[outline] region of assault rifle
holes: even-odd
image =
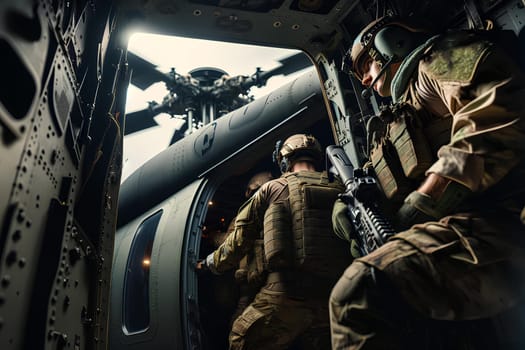
[[[375,179],[367,169],[355,168],[341,146],[330,145],[326,148],[327,162],[331,163],[335,171],[345,186],[345,192],[339,196],[348,207],[348,214],[352,223],[355,234],[353,238],[356,239],[361,254],[366,255],[373,251],[385,243],[388,238],[396,233],[380,212],[378,205],[380,195],[379,188]],[[332,171],[328,171],[329,176],[333,180],[333,175]]]

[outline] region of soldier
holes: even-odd
[[[394,206],[394,223],[399,233],[372,253],[354,260],[332,290],[329,305],[330,309],[332,344],[334,349],[379,349],[426,348],[425,344],[414,344],[424,336],[412,331],[420,324],[449,324],[453,321],[478,320],[492,318],[513,307],[523,299],[525,288],[524,228],[520,220],[520,212],[524,206],[525,106],[525,79],[513,60],[487,39],[488,35],[466,31],[433,36],[396,17],[383,17],[373,22],[361,31],[351,50],[352,72],[368,90],[373,88],[380,96],[392,96],[393,105],[380,115],[380,125],[375,127],[370,158],[385,194]],[[351,227],[338,221],[345,206],[335,205],[333,215],[336,226],[347,231],[339,234],[352,237]],[[479,333],[481,339],[496,335]],[[455,328],[467,322],[455,322]],[[444,343],[449,334],[441,334]]]
[[[330,348],[328,309],[326,301],[333,285],[348,263],[348,247],[335,237],[331,227],[330,218],[331,207],[337,196],[343,189],[339,182],[329,182],[326,172],[315,171],[322,166],[323,155],[319,142],[310,135],[298,134],[290,137],[283,143],[277,142],[274,159],[279,165],[282,174],[280,178],[265,183],[240,209],[235,222],[235,230],[218,249],[197,265],[197,269],[206,268],[218,274],[235,267],[246,253],[252,252],[257,259],[263,262],[267,275],[264,285],[257,294],[254,300],[234,322],[229,338],[231,349],[286,349],[300,336],[306,338],[303,348],[322,349]]]
[[[240,260],[238,269],[235,272],[235,279],[239,287],[239,298],[237,306],[232,317],[232,322],[240,316],[240,315],[253,300],[256,294],[262,286],[266,277],[266,273],[264,269],[262,260],[257,260],[252,251],[250,251]],[[256,174],[249,179],[244,196],[248,199],[265,183],[273,179],[272,173],[268,171],[264,171]],[[235,217],[230,224],[228,230],[228,235],[235,231]]]

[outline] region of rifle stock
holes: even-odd
[[[341,146],[331,145],[326,148],[327,166],[329,162],[345,186],[345,192],[339,196],[344,201],[348,208],[347,212],[352,223],[354,232],[354,239],[356,239],[359,249],[362,255],[368,254],[384,244],[390,236],[394,235],[395,231],[381,213],[378,206],[379,196],[379,188],[374,177],[369,174],[366,170],[359,168],[355,168],[350,160]],[[333,176],[333,172],[328,170],[329,176]]]

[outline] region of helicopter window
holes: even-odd
[[[312,67],[312,62],[308,56],[298,50],[281,48],[239,44],[145,33],[134,33],[130,38],[126,57],[129,66],[132,71],[129,88],[126,97],[126,112],[124,130],[124,149],[122,182],[148,160],[168,147],[202,128],[211,126],[216,120],[243,107],[257,99],[262,98],[260,107],[264,107],[264,97],[278,88],[301,76]],[[256,118],[258,114],[243,112],[236,120],[244,126],[246,117]],[[264,0],[257,3],[269,3],[275,0]]]
[[[149,307],[149,269],[151,262],[151,253],[157,227],[163,211],[158,212],[144,220],[137,230],[132,243],[126,267],[126,274],[124,284],[124,306],[123,310],[124,328],[129,333],[136,333],[144,331],[148,328],[150,320]]]

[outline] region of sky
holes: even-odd
[[[278,60],[298,52],[294,50],[237,44],[157,35],[151,34],[138,33],[132,35],[129,42],[128,50],[157,65],[157,69],[163,72],[169,72],[172,67],[178,73],[183,75],[196,68],[203,67],[214,67],[226,71],[230,76],[243,75],[251,76],[259,66],[263,71],[272,69],[279,65]],[[159,126],[124,137],[124,158],[122,181],[146,161],[166,148],[176,127],[180,126],[180,121],[172,118],[166,114],[161,114],[155,118]],[[133,112],[147,107],[149,101],[161,102],[163,97],[168,93],[164,84],[159,82],[151,86],[144,92],[131,84],[127,93],[126,112]],[[301,74],[305,70],[286,76],[275,76],[269,79],[266,86],[259,88],[254,87],[249,91],[255,98],[262,97]]]

